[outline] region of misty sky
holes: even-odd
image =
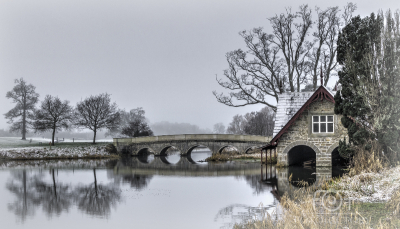
[[[294,10],[303,3],[324,8],[328,6],[344,6],[348,0],[326,1],[305,1],[225,0],[113,0],[66,0],[62,1],[46,0],[0,0],[0,129],[9,127],[3,115],[15,105],[4,96],[14,85],[14,79],[23,77],[27,82],[35,85],[41,101],[48,94],[69,100],[72,105],[89,95],[107,92],[120,107],[128,110],[138,107],[143,107],[151,123],[162,121],[177,122],[185,122],[211,129],[216,122],[223,122],[226,126],[235,114],[243,114],[247,112],[260,110],[263,106],[257,105],[235,108],[218,103],[212,93],[213,90],[223,91],[215,79],[217,73],[220,78],[227,67],[224,53],[240,48],[244,48],[244,43],[237,32],[263,26],[268,32],[269,24],[267,18],[284,11],[285,7],[292,6]],[[364,16],[379,10],[396,9],[400,8],[400,4],[397,0],[365,1],[353,1],[359,7],[355,13]]]

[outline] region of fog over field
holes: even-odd
[[[228,65],[225,57],[226,53],[245,46],[243,39],[237,33],[257,27],[269,28],[268,18],[285,11],[285,7],[292,7],[294,11],[301,3],[307,3],[313,10],[316,5],[322,8],[330,6],[344,6],[349,0],[327,1],[311,1],[223,0],[215,1],[211,0],[193,1],[176,0],[172,1],[151,0],[141,1],[117,1],[71,0],[67,1],[37,0],[33,1],[23,0],[2,0],[0,7],[0,130],[10,127],[2,115],[15,106],[4,95],[13,88],[15,79],[23,77],[27,82],[35,85],[41,101],[47,94],[68,100],[74,105],[88,96],[108,92],[120,108],[128,110],[138,107],[143,107],[150,122],[155,125],[164,121],[172,123],[189,123],[204,130],[212,129],[214,124],[221,122],[227,125],[234,115],[260,110],[264,105],[255,105],[236,108],[226,106],[217,102],[211,91],[225,92],[216,82],[216,77],[221,78]],[[399,8],[398,2],[393,0],[371,1],[353,1],[358,7],[356,13],[365,16],[380,9]],[[171,133],[160,127],[159,131],[155,128],[155,134]],[[337,79],[331,79],[330,85],[335,83]]]

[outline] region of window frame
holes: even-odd
[[[315,114],[311,115],[311,133],[314,134],[334,134],[335,132],[335,124],[334,126],[335,120],[335,116],[330,114],[322,114],[324,115],[318,114]],[[321,124],[325,124],[325,132],[321,132]],[[328,132],[328,124],[332,124],[332,132]],[[318,132],[314,131],[314,124],[318,124]],[[314,117],[318,117],[318,121],[314,121]],[[321,117],[325,117],[325,121],[321,121]],[[332,117],[332,121],[328,121],[328,117]]]

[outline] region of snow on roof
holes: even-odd
[[[277,105],[277,109],[273,134],[274,138],[279,132],[299,110],[308,100],[315,92],[287,92],[279,95],[279,100]],[[336,93],[323,86],[333,97]]]

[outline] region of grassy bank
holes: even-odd
[[[261,154],[257,153],[251,154],[244,154],[246,155],[240,154],[227,154],[221,153],[223,154],[214,154],[206,159],[204,160],[208,162],[228,161],[257,161],[261,162]],[[272,157],[272,158],[268,156],[267,158],[263,157],[263,163],[271,164],[275,164],[278,162],[277,161],[276,157]]]

